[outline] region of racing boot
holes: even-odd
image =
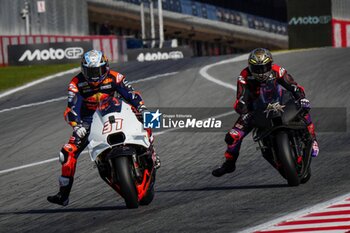
[[[153,150],[152,154],[152,158],[154,166],[155,169],[159,169],[161,165],[161,162],[159,156],[156,152],[152,144],[152,152]]]
[[[305,119],[309,122],[309,126],[308,124],[307,128],[311,136],[313,141],[312,146],[312,151],[311,153],[312,157],[317,157],[319,153],[319,145],[316,139],[315,127],[313,123],[311,122],[311,118],[310,114],[309,114],[305,116]]]
[[[220,177],[227,173],[231,173],[235,171],[236,167],[235,165],[235,161],[233,160],[226,160],[222,165],[222,166],[212,171],[212,175],[216,177]]]
[[[316,139],[314,139],[312,146],[312,151],[311,153],[312,157],[317,157],[319,153],[319,147],[318,143]]]
[[[67,206],[69,203],[69,196],[72,186],[73,182],[73,178],[71,177],[66,177],[60,176],[59,180],[60,188],[59,192],[56,195],[50,196],[47,197],[47,200],[52,203],[64,206]]]
[[[159,156],[156,152],[154,146],[154,138],[152,132],[152,130],[148,128],[149,129],[146,129],[147,132],[149,136],[149,140],[151,145],[152,156],[153,164],[154,162],[154,167],[155,169],[159,169],[161,165],[161,162]]]
[[[160,159],[158,155],[156,155],[156,158],[154,164],[155,169],[159,169],[161,165],[161,163]]]

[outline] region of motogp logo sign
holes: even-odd
[[[137,58],[137,60],[140,62],[148,61],[152,61],[171,60],[175,60],[184,58],[184,54],[180,51],[173,51],[169,52],[153,52],[155,53],[150,52],[144,53],[140,53]]]
[[[325,16],[312,16],[298,17],[294,17],[289,21],[289,25],[312,25],[323,24],[327,24],[331,22],[332,17],[328,15],[323,15]]]
[[[26,44],[8,45],[8,60],[10,65],[22,65],[45,64],[59,64],[76,62],[80,60],[85,51],[91,50],[93,47],[92,41],[72,41],[68,42],[54,42],[46,43],[30,44]]]
[[[51,60],[74,59],[78,59],[83,55],[84,51],[85,50],[81,47],[69,47],[64,50],[65,49],[56,49],[52,48],[40,50],[41,49],[35,49],[33,52],[29,49],[25,51],[18,61],[22,62],[26,60],[31,61],[35,60],[39,61],[44,60],[42,61]]]

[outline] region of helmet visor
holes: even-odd
[[[251,72],[251,73],[256,74],[264,74],[270,71],[271,71],[272,67],[272,63],[270,62],[264,65],[254,65],[250,64],[249,67],[249,68]]]
[[[84,65],[82,70],[84,75],[88,80],[89,81],[94,82],[102,80],[107,72],[107,66],[105,63],[105,65],[98,67],[85,67]]]

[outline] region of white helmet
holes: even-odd
[[[109,71],[109,63],[107,57],[102,53],[104,52],[96,50],[92,50],[85,53],[82,58],[81,65],[81,71],[89,84],[91,84],[95,86],[99,85],[106,77]]]

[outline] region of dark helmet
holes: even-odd
[[[93,85],[96,86],[100,84],[106,77],[109,71],[109,63],[107,58],[103,53],[103,52],[96,50],[92,50],[85,53],[82,58],[81,65],[81,71],[83,74],[88,83]]]
[[[255,48],[250,54],[248,59],[248,63],[249,69],[254,78],[259,81],[264,81],[268,79],[271,73],[273,59],[270,51],[266,49],[262,48]]]

